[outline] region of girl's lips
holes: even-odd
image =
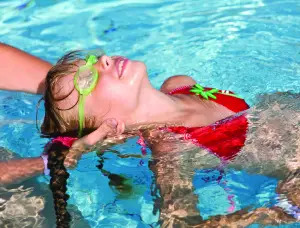
[[[126,67],[129,60],[125,58],[123,63],[123,67],[122,68],[120,77],[122,77]]]
[[[123,57],[118,57],[116,60],[116,69],[119,77],[120,79],[123,75],[125,69],[128,62],[128,59]]]

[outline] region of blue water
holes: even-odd
[[[152,83],[157,87],[169,76],[177,74],[186,74],[192,76],[203,85],[232,90],[243,96],[250,104],[254,104],[256,94],[280,91],[300,92],[300,2],[296,0],[229,0],[225,1],[209,0],[186,0],[182,1],[164,0],[148,0],[140,1],[134,0],[112,1],[73,0],[63,1],[47,0],[33,1],[3,0],[0,3],[0,41],[17,47],[53,63],[67,51],[81,49],[93,49],[101,47],[109,55],[119,54],[146,62]],[[151,194],[154,180],[153,174],[148,167],[148,158],[139,159],[133,158],[121,159],[111,152],[106,154],[105,168],[115,173],[124,174],[132,178],[137,190],[135,196],[128,199],[118,198],[113,190],[108,185],[108,181],[95,166],[99,160],[93,153],[83,157],[77,169],[70,172],[68,191],[71,197],[68,204],[76,206],[91,227],[146,227],[157,226],[158,214],[153,213],[155,197]],[[195,193],[199,196],[198,207],[203,218],[220,214],[226,214],[229,206],[228,194],[233,194],[237,210],[250,206],[256,207],[273,205],[277,180],[260,175],[248,174],[242,171],[229,170],[226,176],[227,185],[230,189],[230,193],[215,182],[202,182],[203,172],[199,169],[194,176]],[[35,113],[38,96],[21,93],[0,91],[0,145],[14,151],[22,157],[39,156],[46,139],[41,139],[35,125]],[[116,149],[122,153],[141,153],[134,139]],[[40,107],[38,120],[42,120],[44,108]],[[47,183],[47,178],[40,177],[38,182]],[[297,223],[293,225],[283,227],[296,227]]]

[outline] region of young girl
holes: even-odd
[[[240,152],[242,148],[249,148],[256,144],[249,142],[249,146],[242,147],[246,144],[246,132],[254,130],[250,127],[254,124],[246,117],[246,111],[249,107],[245,101],[233,92],[203,87],[190,77],[183,75],[174,76],[167,79],[158,91],[150,83],[144,63],[119,56],[109,57],[105,55],[99,56],[90,55],[83,59],[73,52],[62,58],[48,73],[46,80],[46,91],[44,96],[46,113],[41,129],[43,135],[48,137],[65,136],[54,140],[49,149],[49,162],[48,166],[51,170],[51,186],[55,199],[58,226],[66,227],[71,219],[66,210],[66,181],[68,175],[62,162],[73,167],[83,152],[96,148],[85,148],[82,144],[74,145],[69,149],[75,139],[91,132],[99,127],[105,121],[112,118],[116,119],[119,133],[124,132],[122,136],[109,138],[99,145],[104,149],[115,143],[122,142],[128,137],[139,135],[146,139],[147,146],[152,150],[153,163],[151,167],[155,174],[160,193],[163,200],[160,209],[160,217],[163,227],[171,227],[178,223],[185,226],[197,225],[202,226],[209,221],[203,221],[196,207],[197,199],[193,192],[192,177],[194,168],[205,168],[218,166],[221,171],[226,164],[237,166],[246,162]],[[100,132],[94,131],[89,137],[89,145],[94,144]],[[257,214],[251,212],[251,218],[248,222],[254,222],[257,218]],[[292,217],[279,210],[283,214],[292,221]],[[231,220],[236,222],[237,217],[232,216]],[[285,145],[280,145],[284,148],[280,151],[285,152]],[[234,164],[235,159],[240,162]],[[278,175],[282,175],[279,168]],[[214,222],[213,218],[208,222]],[[267,220],[271,223],[275,220]]]

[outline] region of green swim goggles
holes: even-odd
[[[88,95],[95,89],[99,76],[97,69],[94,66],[95,63],[97,63],[98,59],[95,55],[88,55],[85,60],[86,60],[86,64],[80,67],[79,68],[74,77],[74,85],[76,89],[79,93],[78,112],[79,120],[79,129],[78,136],[81,137],[84,126],[85,120],[84,106],[85,102],[85,97]]]

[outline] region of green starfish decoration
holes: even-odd
[[[219,90],[214,88],[215,89],[207,90],[209,91],[204,91],[204,89],[200,84],[196,84],[191,88],[190,92],[192,92],[203,97],[204,99],[208,100],[209,98],[216,99],[216,96],[212,94],[217,93],[218,93]]]

